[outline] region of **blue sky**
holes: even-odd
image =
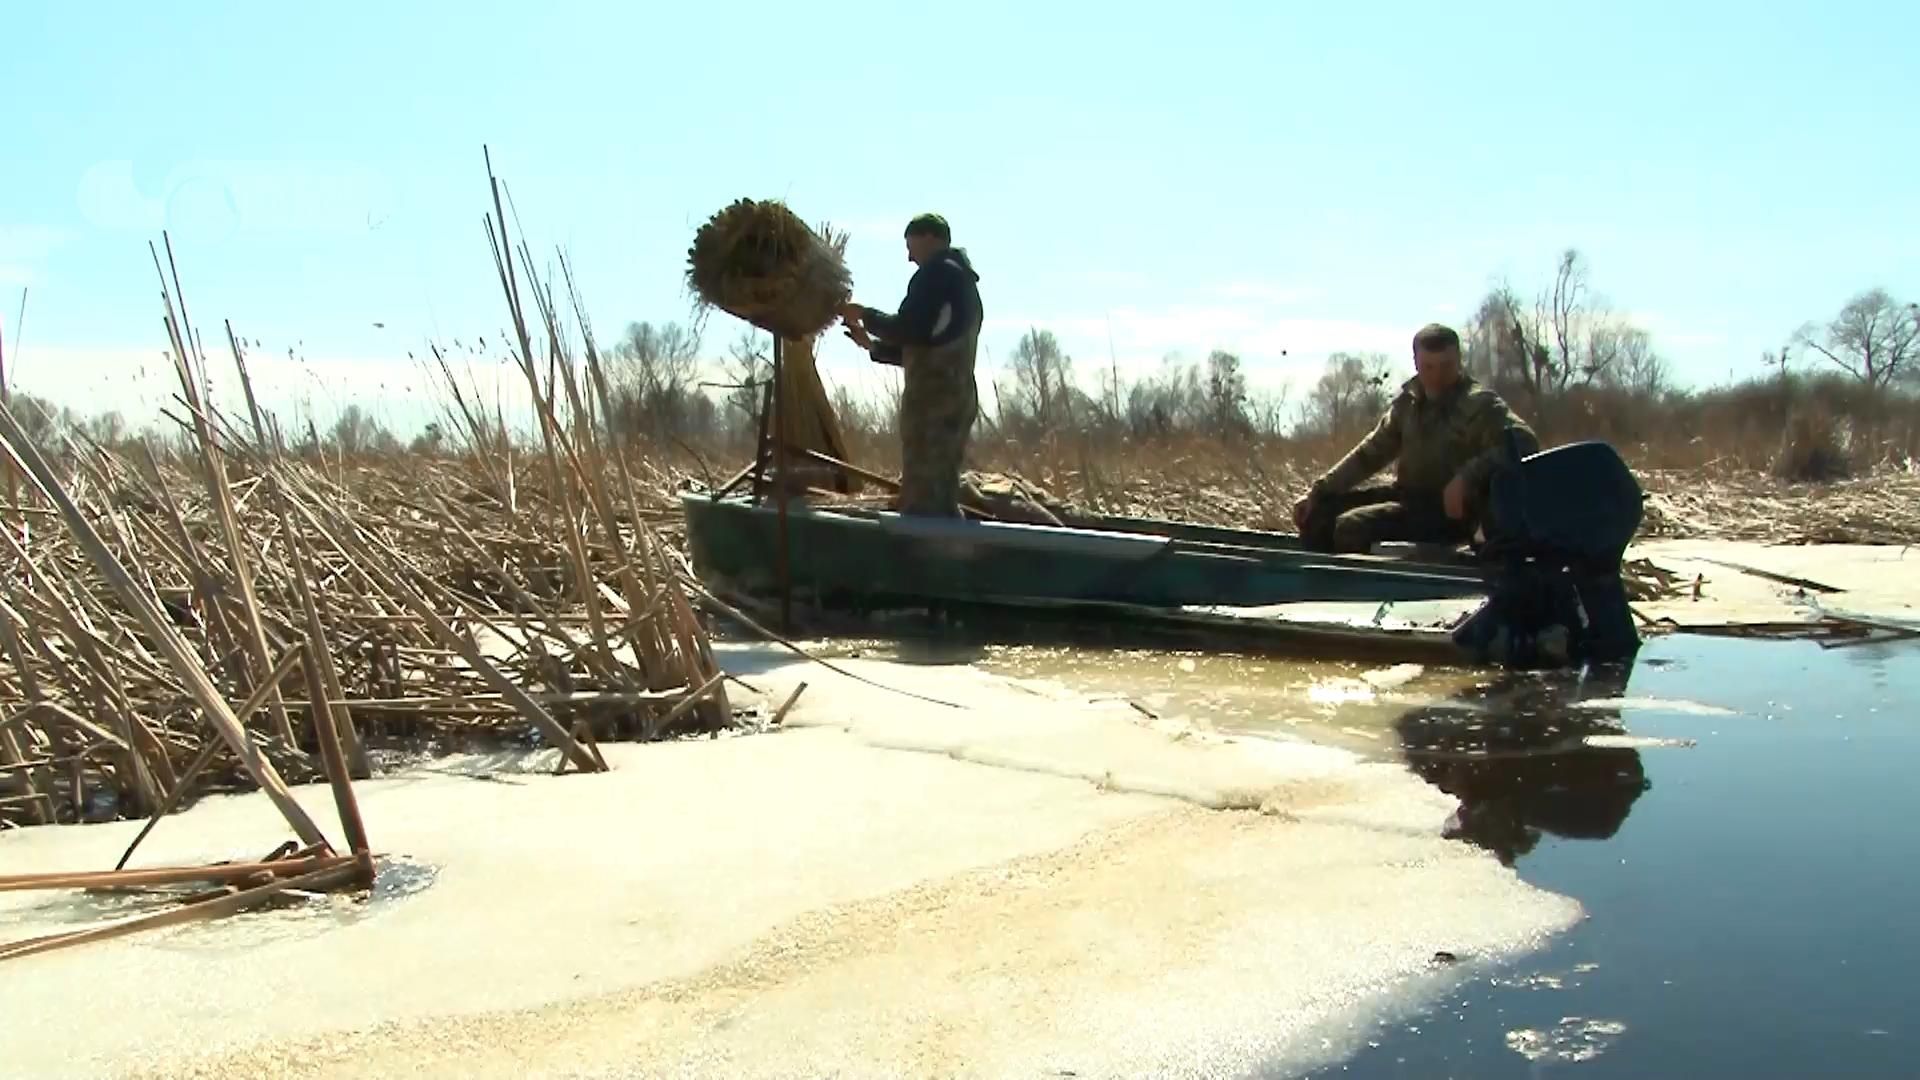
[[[505,315],[480,223],[488,205],[481,145],[489,145],[537,251],[567,247],[603,340],[631,319],[684,320],[691,305],[680,276],[694,228],[739,195],[787,198],[806,218],[850,228],[857,298],[886,307],[906,284],[900,226],[922,208],[946,214],[983,275],[989,366],[1001,364],[1027,325],[1053,328],[1081,366],[1147,371],[1166,353],[1235,349],[1263,384],[1312,375],[1332,349],[1380,349],[1400,360],[1412,330],[1433,318],[1461,321],[1498,277],[1531,295],[1569,244],[1588,255],[1597,292],[1647,326],[1683,381],[1702,385],[1757,371],[1759,354],[1872,285],[1920,300],[1920,141],[1913,139],[1920,9],[1912,5],[1515,5],[1196,3],[1136,10],[1056,5],[682,5],[415,3],[95,5],[16,0],[1,8],[0,317],[15,385],[78,406],[149,410],[168,393],[150,242],[171,230],[193,316],[211,346],[226,318],[268,358],[298,357],[279,390],[318,385],[329,402],[380,395],[402,424],[423,378],[404,358],[427,340],[497,341]],[[829,379],[871,385],[865,358],[835,335],[822,358]],[[716,314],[708,349],[718,355],[742,325]]]

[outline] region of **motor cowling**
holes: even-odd
[[[1477,551],[1488,573],[1490,602],[1454,632],[1454,640],[1482,659],[1520,668],[1619,660],[1637,652],[1640,639],[1629,608],[1622,573],[1625,550],[1641,526],[1645,496],[1633,473],[1611,444],[1598,441],[1577,442],[1522,457],[1510,439],[1507,459],[1492,473],[1479,525],[1484,539]]]

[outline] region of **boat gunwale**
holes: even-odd
[[[1189,526],[1220,533],[1295,542],[1291,544],[1272,545],[1192,539],[1155,532],[1033,522],[981,521],[953,521],[955,529],[981,529],[985,537],[1005,535],[1155,539],[1165,541],[1158,549],[1159,554],[1226,555],[1254,558],[1264,562],[1295,563],[1301,570],[1347,572],[1379,578],[1423,582],[1438,579],[1452,582],[1486,584],[1488,572],[1478,565],[1428,561],[1366,553],[1334,554],[1311,551],[1297,546],[1297,537],[1290,534],[1156,519],[1117,519],[1148,526],[1160,525],[1175,529]],[[799,499],[788,501],[788,522],[803,518],[838,525],[885,529],[888,523],[908,516],[877,508],[811,504]],[[698,502],[752,515],[776,516],[776,509],[739,496],[716,498],[704,493],[682,492],[683,508]]]

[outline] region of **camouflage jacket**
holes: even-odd
[[[1463,374],[1458,384],[1440,400],[1429,399],[1417,378],[1407,380],[1371,433],[1313,484],[1314,493],[1338,493],[1351,490],[1394,462],[1398,485],[1410,491],[1437,494],[1457,475],[1465,475],[1470,493],[1481,492],[1495,465],[1505,453],[1505,434],[1513,429],[1522,455],[1538,452],[1538,440],[1531,428],[1510,410],[1498,393]]]

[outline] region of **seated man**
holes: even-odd
[[[1508,452],[1509,433],[1522,457],[1539,451],[1536,435],[1491,388],[1481,385],[1463,371],[1459,336],[1448,327],[1430,323],[1412,339],[1417,376],[1407,381],[1369,435],[1318,480],[1294,506],[1293,517],[1305,547],[1319,551],[1363,554],[1377,543],[1395,541],[1457,545],[1471,540],[1494,467]],[[1354,490],[1390,463],[1396,463],[1396,481],[1391,486]]]

